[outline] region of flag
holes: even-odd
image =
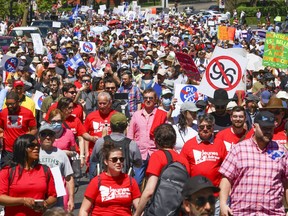
[[[76,55],[72,58],[68,60],[64,63],[64,65],[68,70],[71,69],[75,70],[80,66],[86,66],[86,65],[82,58],[80,54],[78,54]]]
[[[72,20],[73,20],[77,19],[79,10],[78,8],[78,4],[77,3],[75,10],[73,7],[72,11],[73,11],[72,17],[71,15],[69,19]],[[74,9],[74,12],[73,10]]]

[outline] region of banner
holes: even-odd
[[[16,72],[20,62],[18,58],[17,57],[13,57],[8,55],[4,55],[1,61],[1,65],[3,69],[3,71],[10,72],[8,73],[12,72],[12,73]]]
[[[201,93],[212,98],[214,97],[214,91],[217,89],[222,88],[226,90],[228,94],[229,98],[233,98],[234,94],[235,94],[236,90],[245,90],[245,76],[248,59],[236,53],[231,50],[223,49],[217,46],[214,51],[210,61],[203,76],[200,84],[198,90]]]
[[[81,41],[79,42],[80,48],[80,53],[96,53],[96,44],[93,42],[87,42]]]
[[[34,50],[35,54],[38,54],[43,55],[44,53],[44,49],[41,37],[39,33],[31,33],[31,37],[33,42]]]
[[[281,68],[285,69],[288,68],[288,35],[284,34],[270,32],[266,32],[266,36],[263,59],[263,65],[268,66],[270,66],[276,68]]]
[[[229,40],[228,33],[228,27],[226,26],[218,26],[218,36],[219,40]]]
[[[41,110],[42,103],[45,97],[43,93],[37,90],[36,91],[33,97],[33,101],[34,101],[36,106],[34,107],[38,110]]]
[[[207,98],[208,97],[198,91],[199,86],[195,85],[185,84],[175,84],[174,86],[175,90],[174,97],[177,98],[177,104],[180,105],[186,102],[192,102],[196,103],[199,100],[206,100]]]
[[[187,74],[188,78],[193,79],[199,81],[200,79],[200,74],[192,58],[192,57],[185,53],[178,52],[174,54],[176,54],[176,57],[178,61],[182,68],[186,71],[186,76]]]

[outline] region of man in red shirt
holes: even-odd
[[[70,83],[65,83],[62,88],[63,96],[69,98],[71,98],[73,101],[73,108],[72,115],[73,115],[81,120],[82,123],[83,121],[83,107],[75,101],[75,100],[77,93],[75,85],[74,85]],[[46,117],[45,115],[45,120],[48,121],[48,117],[51,111],[57,108],[58,102],[56,102],[51,106],[47,112]]]
[[[85,74],[86,74],[87,70],[85,66],[79,66],[76,71],[76,75],[77,79],[78,80],[74,81],[74,85],[76,86],[77,90],[81,89],[82,87],[82,79]]]
[[[227,151],[230,151],[232,145],[238,143],[238,142],[243,140],[246,134],[246,129],[244,128],[244,124],[246,120],[245,111],[245,109],[241,106],[237,106],[233,108],[232,111],[230,118],[232,123],[232,126],[223,130],[218,133],[216,137],[222,141],[225,144]]]
[[[185,143],[182,149],[180,154],[185,157],[188,161],[190,165],[190,172],[191,176],[203,175],[213,182],[214,186],[218,187],[222,176],[219,172],[219,169],[227,154],[226,148],[223,142],[219,139],[215,138],[213,133],[214,129],[215,121],[214,117],[210,114],[206,114],[198,117],[198,135]],[[220,212],[219,199],[218,198],[215,208],[215,215]]]
[[[111,109],[112,103],[112,99],[109,93],[105,92],[102,92],[98,94],[97,100],[98,106],[98,110],[94,111],[89,114],[88,115],[85,121],[84,126],[86,130],[91,136],[95,136],[100,137],[105,136],[111,133],[110,123],[110,119],[113,114],[117,112],[116,111]],[[95,143],[90,142],[89,145],[89,154],[91,154],[93,148],[95,144]]]
[[[16,138],[26,133],[29,133],[33,135],[37,135],[37,123],[32,111],[20,105],[19,97],[17,93],[13,92],[9,92],[6,97],[6,105],[7,107],[3,109],[0,113],[0,132],[1,130],[0,138],[3,144],[3,148],[1,158],[1,164],[2,164],[13,157],[13,148],[14,142]]]

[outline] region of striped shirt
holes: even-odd
[[[273,141],[269,142],[267,146],[264,150],[261,150],[252,138],[243,141],[238,144],[233,146],[231,150],[222,164],[219,172],[229,179],[231,186],[231,208],[234,216],[241,215],[250,216],[259,215],[263,216],[264,215],[285,215],[282,201],[284,193],[284,183],[287,179],[288,175],[288,155],[286,150],[283,145],[279,145]]]

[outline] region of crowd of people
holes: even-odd
[[[233,12],[233,20],[220,21],[216,16],[208,20],[200,16],[187,17],[180,13],[162,14],[152,22],[145,15],[131,20],[107,10],[102,14],[87,12],[85,20],[77,19],[73,23],[54,32],[48,32],[47,37],[43,38],[43,54],[36,54],[32,39],[26,36],[15,37],[6,54],[2,53],[1,58],[6,56],[17,57],[20,62],[14,73],[7,73],[2,63],[2,84],[0,94],[0,125],[1,157],[0,184],[0,205],[5,206],[5,215],[53,215],[51,207],[55,205],[64,209],[66,213],[59,208],[53,209],[63,215],[72,214],[74,207],[75,172],[71,159],[76,157],[91,179],[84,194],[79,215],[143,215],[149,215],[147,208],[155,198],[163,170],[167,167],[166,151],[173,161],[182,164],[190,178],[182,186],[182,201],[176,214],[191,216],[202,215],[286,215],[282,200],[288,200],[287,140],[288,70],[263,66],[260,70],[246,70],[245,89],[237,90],[233,98],[229,98],[226,90],[221,88],[214,91],[212,97],[180,103],[175,92],[175,84],[199,85],[216,47],[241,49],[263,58],[265,37],[252,30],[245,24],[239,23],[237,13]],[[199,76],[191,77],[177,58],[177,53],[184,53],[194,60]],[[219,40],[217,33],[218,26],[232,26],[236,28],[234,40],[225,41]],[[57,198],[56,191],[60,180],[67,194]],[[270,22],[260,26],[261,30],[278,31]],[[95,43],[92,53],[83,48],[83,42]],[[2,21],[0,30],[8,33],[13,29]],[[40,105],[34,98],[38,91],[43,94]],[[69,64],[77,57],[77,66]],[[95,28],[100,26],[102,30],[96,33]],[[164,196],[164,203],[171,198]],[[175,117],[176,110],[180,111]]]

